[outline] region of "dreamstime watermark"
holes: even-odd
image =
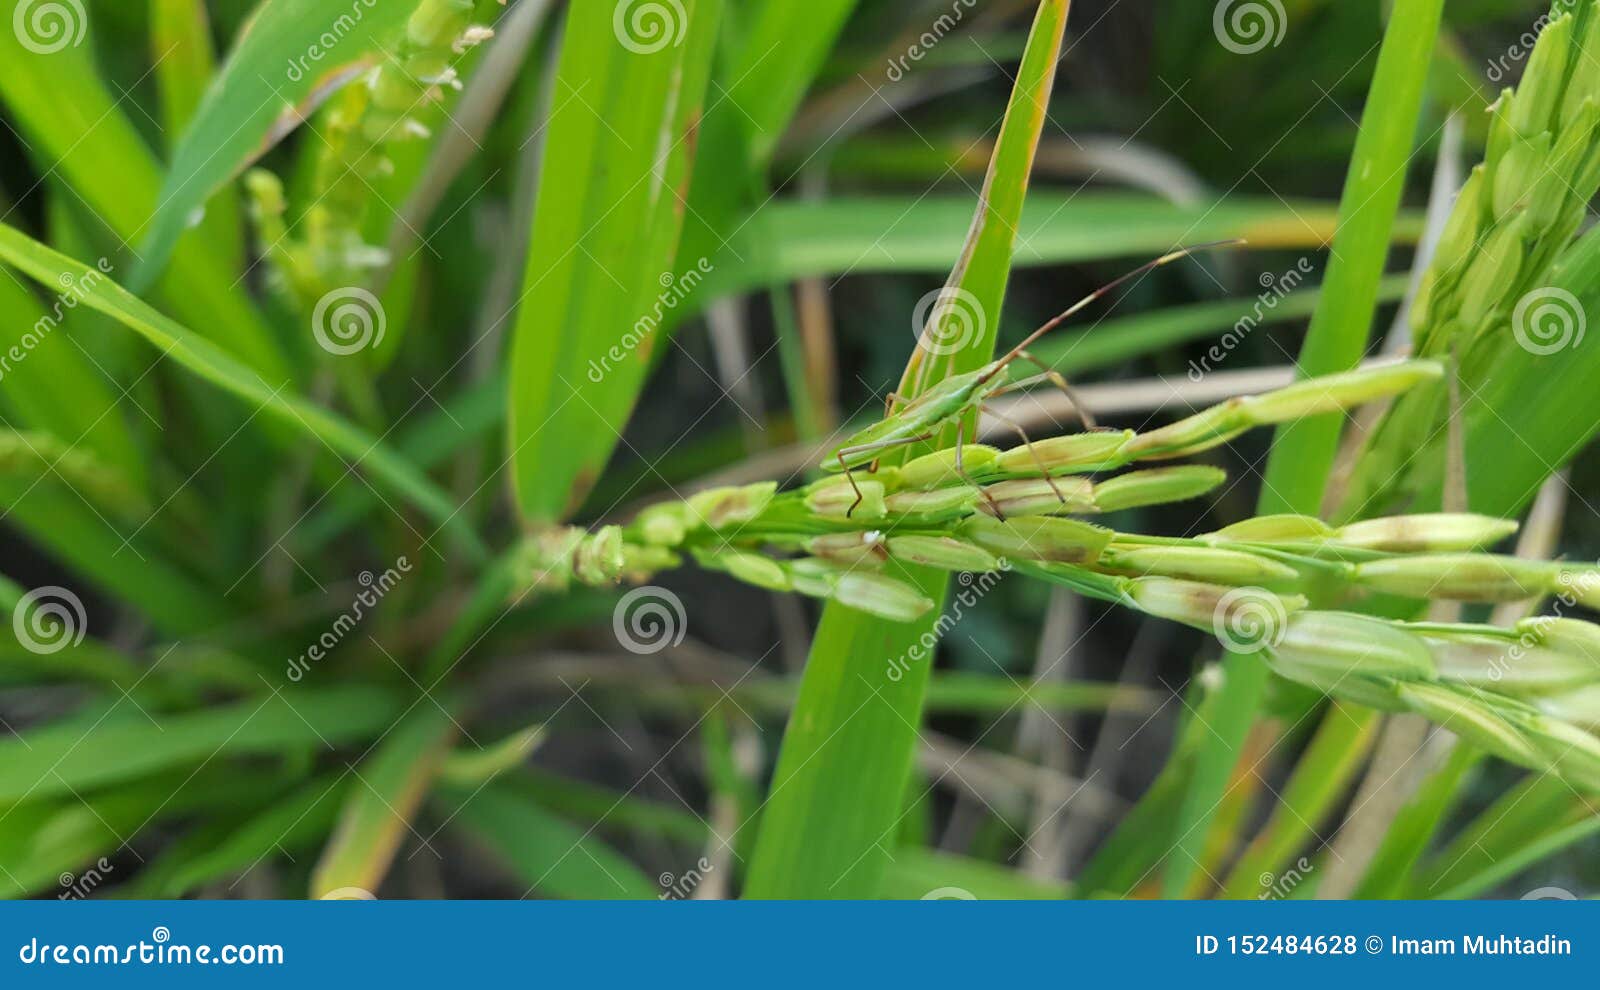
[[[52,585],[33,589],[21,597],[13,610],[12,623],[14,634],[20,645],[31,653],[48,655],[81,643],[85,637],[87,628],[86,613],[83,603],[71,590]]]
[[[1316,867],[1307,857],[1299,857],[1292,867],[1278,874],[1263,872],[1259,878],[1261,890],[1257,895],[1258,900],[1276,900],[1289,896]]]
[[[591,359],[586,375],[593,384],[600,384],[616,365],[626,360],[641,346],[652,340],[664,317],[687,298],[716,268],[708,259],[702,256],[696,264],[679,275],[668,272],[661,273],[658,280],[663,289],[657,296],[651,312],[639,318],[630,330],[597,361]]]
[[[343,356],[380,346],[386,332],[386,313],[378,298],[368,290],[358,287],[345,287],[332,290],[323,295],[315,305],[311,319],[313,336],[321,348],[331,354]]]
[[[331,889],[318,896],[318,900],[373,901],[378,899],[375,894],[365,888],[354,886],[348,886]]]
[[[1223,47],[1236,54],[1245,55],[1255,54],[1269,47],[1276,47],[1283,41],[1287,28],[1287,15],[1280,0],[1219,0],[1213,11],[1213,27],[1216,38]]]
[[[946,356],[963,350],[982,337],[987,327],[987,320],[982,304],[974,294],[960,287],[946,286],[923,295],[914,307],[912,318],[912,330],[924,351],[933,356]]]
[[[1526,59],[1531,53],[1540,35],[1556,15],[1570,11],[1577,5],[1577,0],[1556,0],[1549,10],[1542,13],[1525,32],[1516,39],[1501,55],[1488,60],[1486,74],[1490,82],[1498,84],[1507,78],[1512,68]]]
[[[962,22],[966,13],[977,5],[977,0],[953,0],[947,13],[941,14],[907,49],[902,55],[888,59],[886,77],[892,82],[900,82],[913,64],[919,62]]]
[[[681,644],[686,634],[686,613],[681,599],[668,589],[652,584],[630,590],[618,602],[613,611],[613,631],[620,645],[636,655],[650,655]]]
[[[157,926],[151,931],[149,942],[142,939],[132,944],[42,944],[36,936],[19,946],[18,960],[25,965],[212,965],[284,965],[284,950],[280,944],[224,944],[219,946],[172,943],[172,932],[165,926]]]
[[[1585,570],[1578,572],[1562,572],[1557,579],[1563,589],[1552,599],[1550,612],[1534,617],[1518,625],[1522,630],[1516,641],[1511,644],[1502,655],[1493,658],[1488,662],[1487,676],[1491,682],[1498,683],[1543,643],[1553,624],[1578,607],[1589,595],[1600,581],[1594,571]]]
[[[1279,275],[1263,272],[1258,280],[1263,289],[1249,313],[1239,319],[1228,332],[1209,348],[1198,362],[1190,360],[1188,371],[1189,380],[1197,383],[1230,355],[1286,297],[1298,289],[1314,269],[1310,259],[1302,256],[1293,267]]]
[[[924,632],[903,654],[888,661],[886,675],[890,681],[898,683],[911,669],[912,665],[929,659],[946,634],[963,620],[968,610],[974,607],[991,590],[996,586],[1011,567],[1010,561],[1002,557],[998,562],[996,570],[982,573],[962,572],[956,576],[960,590],[951,596],[950,606],[939,617],[931,629]]]
[[[75,875],[70,872],[62,872],[58,878],[61,890],[57,895],[57,900],[80,900],[86,898],[105,881],[106,877],[114,871],[114,867],[106,857],[100,857],[94,865]]]
[[[1273,648],[1283,639],[1288,618],[1282,599],[1268,590],[1257,587],[1242,587],[1232,589],[1220,597],[1213,611],[1212,623],[1214,635],[1228,651],[1238,654],[1250,654]]]
[[[663,890],[657,900],[679,900],[688,899],[704,880],[706,875],[714,871],[714,866],[706,857],[701,857],[695,865],[680,875],[676,876],[670,872],[662,872],[658,877],[658,881]]]
[[[59,289],[52,307],[23,333],[20,339],[0,354],[0,381],[8,374],[57,329],[70,311],[75,310],[97,284],[106,280],[113,267],[107,258],[101,257],[93,268],[86,270],[80,277],[64,271],[57,279]]]
[[[299,82],[307,76],[312,66],[326,58],[356,27],[364,18],[367,12],[376,8],[380,0],[350,0],[348,12],[340,14],[327,29],[315,39],[301,56],[289,59],[286,78],[293,82]]]
[[[1512,332],[1519,346],[1530,354],[1546,356],[1581,345],[1586,332],[1586,312],[1580,300],[1571,292],[1555,287],[1545,287],[1530,291],[1517,302],[1512,317]]]
[[[394,565],[376,576],[370,571],[362,571],[357,580],[362,587],[350,604],[318,638],[297,658],[291,659],[286,666],[286,675],[292,682],[299,682],[310,669],[312,664],[326,658],[360,623],[369,612],[412,570],[408,557],[401,555]]]
[[[945,886],[933,889],[922,895],[921,900],[962,900],[971,901],[980,899],[968,889],[956,886]]]
[[[675,47],[683,43],[688,29],[688,16],[680,0],[618,0],[613,13],[613,27],[616,38],[626,49],[637,54],[653,54],[671,46]]]
[[[1520,900],[1564,900],[1573,901],[1581,899],[1573,892],[1565,888],[1554,886],[1544,886],[1529,891],[1521,896]]]
[[[82,43],[87,32],[87,16],[81,0],[18,0],[13,15],[13,31],[22,47],[36,54],[53,54]]]

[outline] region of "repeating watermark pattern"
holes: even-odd
[[[1287,28],[1287,15],[1280,0],[1219,0],[1214,9],[1213,16],[1214,33],[1221,46],[1236,54],[1247,55],[1258,53],[1269,47],[1276,47],[1283,41]]]
[[[973,293],[959,287],[946,286],[923,295],[914,308],[912,318],[912,332],[919,340],[924,351],[933,356],[946,356],[963,350],[982,337],[987,328],[987,320],[982,304]]]
[[[348,12],[340,14],[329,27],[307,49],[301,56],[289,59],[285,77],[292,82],[299,82],[312,72],[312,67],[327,57],[356,27],[364,18],[367,12],[377,8],[379,0],[351,0]]]
[[[57,895],[57,900],[81,900],[87,898],[114,871],[114,867],[106,857],[100,857],[93,866],[76,875],[69,872],[62,872],[58,878],[61,890]]]
[[[1307,857],[1300,857],[1292,867],[1279,874],[1264,872],[1259,876],[1260,891],[1257,895],[1258,900],[1276,900],[1289,896],[1316,867]]]
[[[13,31],[20,44],[27,50],[37,54],[53,54],[82,43],[87,32],[87,16],[81,0],[19,0],[13,14]]]
[[[1512,643],[1503,655],[1493,658],[1488,665],[1487,676],[1491,682],[1498,683],[1544,641],[1553,624],[1577,608],[1593,589],[1596,579],[1594,572],[1585,571],[1578,574],[1562,572],[1557,579],[1564,589],[1552,599],[1549,612],[1532,618],[1516,641]]]
[[[681,644],[686,634],[687,617],[682,600],[668,589],[652,584],[630,590],[618,601],[613,613],[613,631],[619,643],[630,652],[639,655],[650,655]]]
[[[887,64],[886,77],[892,82],[900,82],[912,66],[920,61],[962,22],[966,13],[977,5],[977,0],[953,0],[947,13],[942,13],[907,49],[903,54],[889,59]]]
[[[352,602],[316,640],[298,657],[288,661],[285,673],[290,681],[299,682],[311,668],[312,664],[326,658],[360,623],[364,618],[411,570],[412,566],[406,556],[400,556],[394,566],[375,576],[371,571],[363,571],[357,578],[363,589],[355,597]]]
[[[1555,287],[1545,287],[1530,291],[1520,299],[1513,311],[1512,330],[1518,345],[1531,354],[1545,357],[1581,345],[1586,332],[1586,312],[1580,300],[1571,292]]]
[[[319,900],[356,900],[373,901],[378,899],[374,893],[364,888],[355,886],[347,886],[333,889],[321,894]]]
[[[0,354],[0,382],[59,327],[68,312],[77,308],[97,284],[106,280],[113,267],[107,258],[101,257],[94,268],[87,270],[81,277],[63,272],[58,279],[59,291],[50,310],[38,319],[17,341]]]
[[[956,886],[944,886],[929,891],[919,899],[924,900],[966,900],[970,901],[980,899],[968,889]]]
[[[670,872],[662,872],[658,877],[658,881],[663,890],[657,900],[679,900],[688,899],[704,880],[706,875],[714,871],[714,866],[706,857],[701,857],[694,866],[680,875],[676,876]]]
[[[1273,648],[1281,641],[1285,632],[1288,616],[1281,598],[1263,588],[1250,586],[1232,589],[1220,597],[1213,611],[1213,632],[1224,648],[1233,653],[1250,654]]]
[[[1544,886],[1529,891],[1521,896],[1520,900],[1566,900],[1573,901],[1581,899],[1577,895],[1568,889],[1556,886]]]
[[[324,294],[315,305],[312,316],[312,332],[319,346],[328,353],[343,356],[380,346],[386,332],[386,313],[378,298],[368,290],[358,287],[341,287]]]
[[[680,0],[618,0],[613,15],[614,34],[625,49],[638,54],[652,54],[682,44],[688,29],[688,16]]]
[[[87,623],[84,605],[77,595],[63,587],[51,585],[33,589],[21,597],[13,611],[13,631],[20,645],[34,654],[48,655],[81,643],[86,635]]]
[[[1493,83],[1500,83],[1507,79],[1514,67],[1525,60],[1532,51],[1540,35],[1556,15],[1572,10],[1576,5],[1576,0],[1557,0],[1549,9],[1541,14],[1526,31],[1515,40],[1501,55],[1489,60],[1486,67],[1487,78]]]
[[[1009,560],[1000,558],[997,570],[978,574],[963,572],[957,575],[957,583],[961,588],[951,596],[950,605],[940,616],[931,629],[925,632],[903,654],[888,661],[886,673],[889,680],[897,683],[912,669],[912,665],[929,659],[946,634],[963,620],[968,610],[972,608],[997,585],[1011,567]]]
[[[662,287],[650,312],[639,318],[626,334],[597,361],[591,359],[585,376],[594,384],[600,384],[617,365],[625,361],[639,348],[653,339],[665,316],[686,300],[715,268],[708,258],[702,256],[696,264],[679,275],[664,271],[659,277],[659,283]]]
[[[1190,360],[1187,374],[1191,381],[1198,383],[1219,365],[1257,329],[1268,314],[1277,309],[1282,300],[1297,290],[1315,270],[1309,257],[1302,257],[1289,269],[1279,275],[1268,272],[1261,273],[1258,280],[1263,289],[1249,312],[1238,320],[1229,331],[1208,349],[1198,362]]]

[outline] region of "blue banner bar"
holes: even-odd
[[[366,986],[418,986],[432,980],[515,979],[518,985],[648,986],[874,986],[976,985],[1031,975],[1068,986],[1089,979],[1146,985],[1179,977],[1217,980],[1256,977],[1295,980],[1294,989],[1379,976],[1482,980],[1570,978],[1592,986],[1596,969],[1600,911],[1590,902],[1078,902],[1032,903],[953,901],[897,903],[243,902],[38,902],[0,904],[0,986],[217,985],[327,985],[355,980]]]

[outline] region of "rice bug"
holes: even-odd
[[[1064,377],[1029,352],[1029,347],[1073,316],[1136,277],[1205,249],[1242,244],[1242,239],[1202,244],[1170,252],[1129,272],[1099,288],[1052,318],[999,358],[975,370],[948,377],[911,400],[891,393],[888,412],[882,420],[853,434],[820,465],[828,472],[843,472],[857,498],[846,515],[850,515],[863,499],[851,469],[874,466],[885,450],[929,440],[970,410],[982,410],[987,399],[1046,379],[1066,394],[1086,428],[1097,429],[1092,419],[1077,401]],[[1020,358],[1041,369],[1041,375],[1013,382],[1008,375],[1011,363]],[[975,484],[966,473],[962,461],[962,439],[958,427],[954,456],[955,473],[970,484]],[[1031,451],[1032,442],[1019,424],[1000,418],[1014,429]],[[1051,485],[1064,505],[1066,500],[1052,479]],[[991,508],[1000,519],[1004,517],[991,499]],[[1041,462],[1041,473],[1048,479],[1050,475]]]

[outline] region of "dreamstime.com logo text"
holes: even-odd
[[[407,557],[402,555],[398,558],[394,567],[387,568],[381,575],[374,576],[370,571],[363,571],[357,579],[364,589],[355,596],[350,606],[338,616],[329,628],[300,656],[287,662],[286,675],[291,681],[299,682],[310,669],[313,662],[321,661],[356,628],[368,612],[411,571],[412,567]]]
[[[892,82],[899,82],[906,74],[912,65],[920,61],[951,32],[963,19],[966,13],[977,5],[977,0],[953,0],[948,12],[941,14],[907,49],[905,53],[889,60],[885,76]]]
[[[967,611],[975,606],[1001,579],[1011,568],[1010,562],[1003,558],[998,561],[998,570],[981,573],[962,572],[956,577],[961,589],[951,596],[950,607],[943,612],[930,630],[924,632],[906,652],[890,660],[887,669],[887,676],[890,681],[898,683],[914,664],[931,658],[934,650],[947,633],[963,620]]]
[[[687,298],[716,268],[707,258],[703,257],[693,267],[676,276],[670,272],[663,272],[658,279],[663,290],[658,294],[651,312],[639,318],[630,330],[597,361],[591,360],[587,372],[588,379],[595,384],[600,384],[616,365],[627,359],[638,348],[652,340],[664,317]]]
[[[695,890],[703,881],[708,873],[714,872],[714,866],[706,857],[701,857],[694,866],[677,876],[669,872],[662,872],[657,879],[664,891],[658,896],[658,900],[681,900],[690,898]]]
[[[364,18],[366,13],[376,8],[380,0],[351,0],[348,12],[340,14],[329,27],[307,48],[306,52],[297,58],[290,58],[285,76],[292,82],[298,82],[304,79],[314,65],[326,58],[356,27]]]
[[[284,947],[276,944],[224,944],[220,946],[172,944],[170,929],[159,925],[150,933],[150,941],[140,940],[131,944],[42,944],[36,936],[19,946],[18,957],[23,964],[40,966],[63,965],[119,966],[124,965],[248,965],[275,966],[284,964]]]
[[[1292,867],[1278,874],[1263,872],[1259,878],[1261,890],[1256,896],[1261,900],[1275,900],[1288,897],[1316,867],[1308,858],[1301,856]]]
[[[1187,374],[1191,381],[1198,383],[1226,359],[1286,297],[1299,288],[1314,269],[1309,258],[1301,257],[1294,266],[1279,275],[1264,273],[1258,278],[1263,290],[1258,296],[1251,310],[1237,321],[1231,329],[1209,348],[1198,362],[1190,360]]]
[[[1541,14],[1526,31],[1520,36],[1499,56],[1488,61],[1486,75],[1492,83],[1499,84],[1509,76],[1512,68],[1526,59],[1536,45],[1539,36],[1555,16],[1563,12],[1569,12],[1576,6],[1577,0],[1559,0],[1547,11]]]
[[[61,873],[59,879],[61,890],[57,895],[57,900],[81,900],[89,897],[95,889],[99,887],[114,870],[113,864],[105,857],[100,857],[93,866],[86,869],[77,874],[66,872]]]
[[[95,267],[76,277],[69,273],[62,273],[58,278],[59,291],[50,310],[38,319],[17,341],[0,354],[0,381],[58,328],[68,312],[74,310],[97,284],[104,281],[113,268],[108,259],[101,257]]]

